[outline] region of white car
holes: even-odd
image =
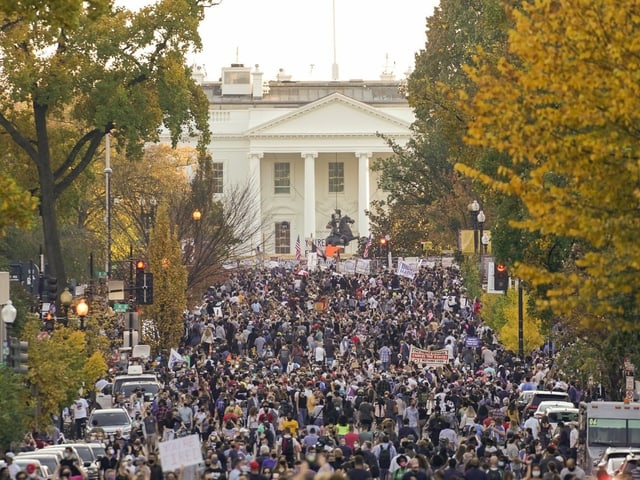
[[[569,408],[574,409],[575,407],[572,402],[562,401],[556,401],[551,400],[545,401],[540,402],[534,414],[535,417],[539,419],[543,417],[550,408]]]
[[[110,409],[96,409],[92,411],[87,423],[87,433],[89,434],[94,426],[103,430],[105,437],[115,436],[116,432],[120,431],[123,437],[127,439],[130,438],[132,427],[132,420],[127,410],[120,408],[112,408]]]
[[[547,417],[551,426],[551,430],[555,431],[559,422],[564,422],[562,423],[566,425],[572,422],[578,423],[579,419],[579,409],[571,407],[551,407],[546,410],[545,414]]]

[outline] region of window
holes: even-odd
[[[275,254],[290,254],[290,226],[289,222],[284,222],[279,222],[275,224]]]
[[[344,193],[344,163],[340,162],[330,162],[329,165],[329,172],[328,176],[329,182],[329,193]]]
[[[225,71],[224,74],[224,84],[250,84],[250,71]]]
[[[290,163],[279,163],[274,163],[274,194],[290,194],[290,186],[291,182],[290,175]]]
[[[224,172],[223,163],[219,162],[213,162],[213,184],[212,186],[214,194],[223,194],[224,175],[223,177]]]

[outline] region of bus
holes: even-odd
[[[587,474],[592,473],[607,448],[611,447],[624,448],[640,448],[640,403],[635,403],[600,401],[580,404],[580,432],[583,443],[579,459],[583,469]]]

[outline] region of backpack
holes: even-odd
[[[499,470],[490,470],[487,472],[487,476],[488,480],[502,480],[502,472]]]
[[[391,462],[391,455],[390,450],[392,444],[388,443],[386,450],[382,444],[381,446],[378,460],[380,468],[385,470],[389,469]]]
[[[293,444],[293,439],[291,438],[283,437],[282,440],[282,453],[287,459],[292,458],[293,458],[294,451]]]

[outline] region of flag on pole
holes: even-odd
[[[369,251],[372,244],[372,239],[371,235],[370,235],[365,246],[363,253],[363,258],[368,258],[369,254]]]
[[[171,347],[170,353],[170,357],[168,361],[168,367],[171,371],[172,370],[175,364],[184,362],[185,361],[184,356],[180,355],[178,351],[172,348]]]
[[[301,258],[301,248],[300,237],[298,234],[295,246],[295,250],[296,260],[298,260],[298,262]]]

